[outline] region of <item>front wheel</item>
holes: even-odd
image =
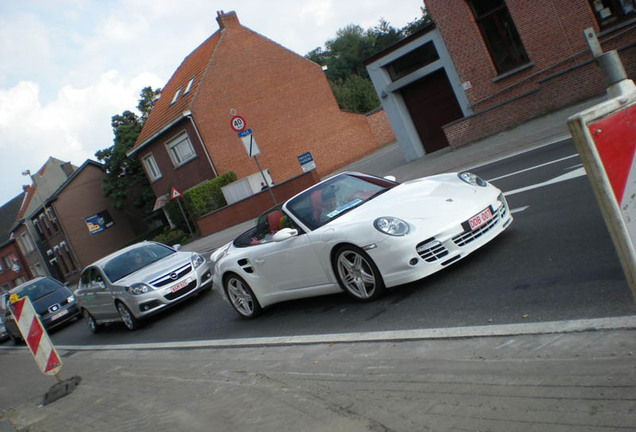
[[[370,301],[375,299],[381,295],[385,289],[384,283],[381,276],[378,268],[368,254],[361,249],[353,246],[344,246],[335,253],[333,264],[335,274],[340,285],[345,291],[349,295],[359,301]]]
[[[88,326],[92,333],[96,333],[100,331],[101,327],[97,322],[93,316],[85,309],[82,309],[82,314]]]
[[[244,319],[250,319],[255,317],[260,313],[262,309],[255,295],[245,280],[239,276],[231,273],[229,276],[225,278],[224,284],[225,292],[231,304],[237,313]]]
[[[117,304],[117,309],[122,320],[125,326],[130,330],[137,330],[140,326],[140,321],[136,318],[134,316],[131,311],[127,308],[128,307],[119,301]]]

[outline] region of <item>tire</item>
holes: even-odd
[[[102,327],[97,322],[93,316],[86,309],[82,309],[82,315],[84,318],[88,326],[92,333],[98,333],[101,329]]]
[[[134,330],[138,329],[141,325],[140,321],[136,318],[125,304],[118,302],[116,306],[122,321],[126,327],[130,330]]]
[[[22,341],[21,337],[17,337],[13,336],[9,331],[8,334],[9,338],[13,344],[14,345],[20,345]]]
[[[378,268],[368,254],[361,249],[353,246],[343,246],[334,253],[333,266],[334,272],[341,288],[350,296],[359,301],[371,301],[379,297],[386,290]]]
[[[244,319],[251,319],[257,316],[262,310],[258,300],[249,286],[241,277],[235,274],[230,274],[224,278],[224,289],[227,297],[235,311]]]

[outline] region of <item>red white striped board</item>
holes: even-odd
[[[62,367],[62,362],[50,340],[48,334],[42,325],[28,297],[25,297],[11,304],[11,311],[24,340],[41,372],[46,375],[56,375]]]

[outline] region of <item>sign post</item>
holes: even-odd
[[[608,86],[607,92],[609,99],[569,118],[568,125],[580,155],[614,244],[628,283],[636,300],[636,110],[636,87],[632,81],[628,80],[622,65],[615,51],[602,53],[593,29],[586,29],[584,33],[594,57],[603,70]]]
[[[247,128],[246,122],[244,118],[236,114],[236,111],[233,109],[229,112],[234,113],[230,123],[232,128],[237,134],[237,135],[241,140],[248,156],[254,159],[258,169],[274,203],[276,206],[277,202],[276,199],[264,174],[257,157],[260,153],[260,151],[252,134],[252,130]]]
[[[175,187],[171,187],[170,198],[172,200],[177,200],[177,203],[184,219],[188,228],[190,235],[193,235],[193,232],[185,212],[182,206],[180,198],[182,195]]]
[[[58,384],[55,385],[46,393],[42,404],[45,405],[67,395],[72,392],[82,379],[76,376],[66,381],[60,377],[59,372],[62,367],[62,362],[38,316],[29,298],[25,297],[19,299],[17,295],[13,293],[10,297],[9,308],[20,332],[33,357],[36,364],[43,374],[53,376],[58,380]]]

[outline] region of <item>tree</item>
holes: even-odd
[[[368,112],[379,107],[380,103],[364,65],[365,60],[393,45],[408,36],[428,26],[431,22],[430,18],[426,9],[421,7],[422,17],[409,23],[403,29],[398,29],[392,26],[385,20],[381,18],[377,26],[365,30],[358,25],[352,24],[338,30],[335,38],[328,40],[325,44],[325,49],[319,47],[307,53],[305,57],[326,68],[326,77],[329,82],[340,108],[344,110],[362,113]]]
[[[125,154],[132,148],[150,112],[156,96],[160,93],[160,89],[154,90],[149,86],[141,90],[139,103],[137,108],[141,113],[141,117],[128,110],[119,115],[113,116],[111,120],[114,136],[114,144],[109,148],[97,151],[95,155],[99,161],[104,163],[106,171],[102,186],[104,196],[109,197],[114,208],[121,210],[131,203],[133,207],[140,209],[147,215],[151,215],[155,199],[154,195],[140,163],[136,157],[129,157]]]

